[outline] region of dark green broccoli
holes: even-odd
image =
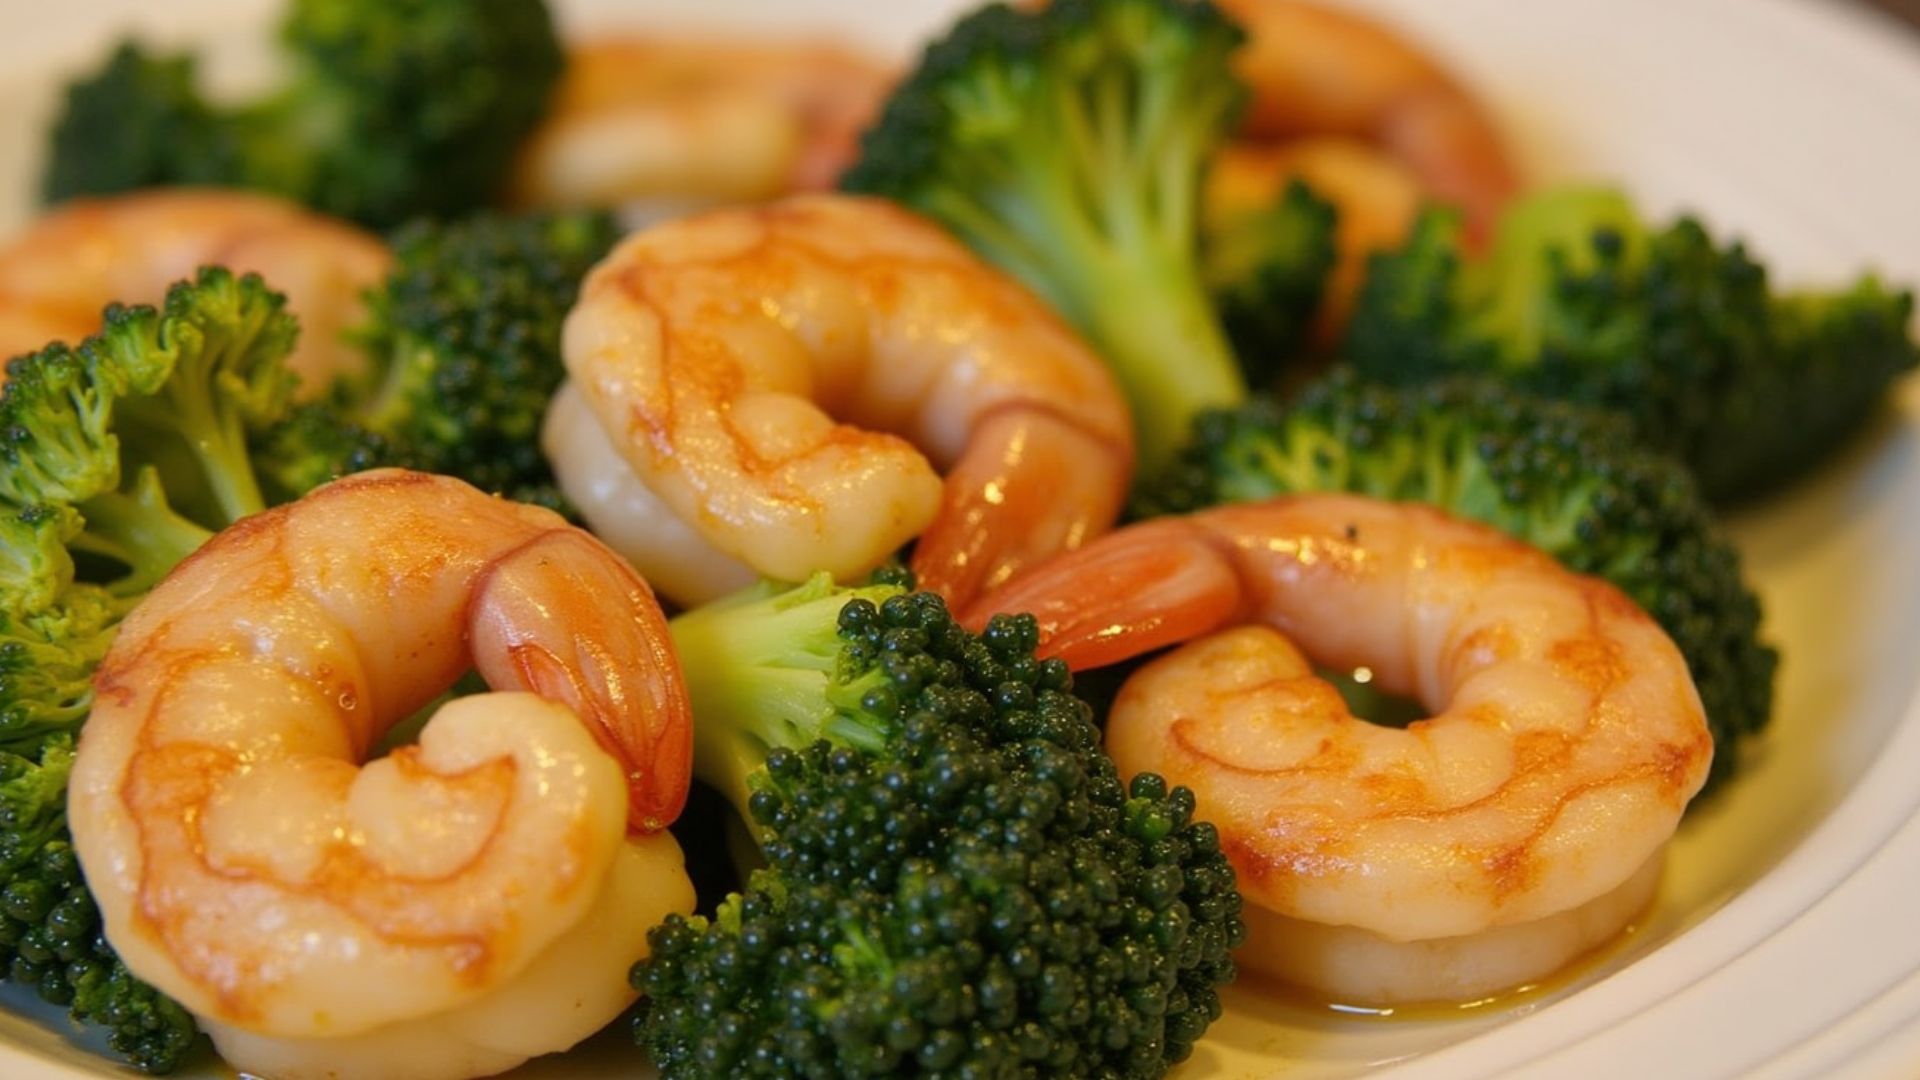
[[[1867,277],[1841,293],[1772,293],[1765,270],[1737,243],[1719,246],[1697,221],[1685,217],[1662,229],[1648,226],[1622,194],[1602,189],[1569,188],[1537,194],[1508,210],[1487,258],[1466,259],[1458,217],[1440,210],[1423,214],[1402,249],[1373,259],[1345,341],[1346,354],[1368,375],[1402,383],[1461,373],[1495,373],[1546,396],[1619,409],[1629,415],[1642,439],[1685,460],[1710,500],[1725,501],[1766,493],[1822,459],[1869,414],[1893,379],[1920,362],[1910,331],[1912,297]]]
[[[154,56],[132,42],[121,43],[100,71],[68,87],[65,109],[52,132],[42,191],[49,202],[81,194],[104,194],[163,184],[214,184],[238,174],[240,166],[232,138],[220,114],[198,91],[197,64],[191,56]]]
[[[1192,820],[1193,795],[1146,774],[1124,787],[1062,662],[1036,660],[1037,624],[1028,616],[998,618],[977,636],[958,626],[938,597],[890,585],[837,589],[823,576],[794,590],[770,586],[679,616],[672,625],[696,717],[696,770],[751,821],[767,863],[710,918],[674,918],[655,931],[633,981],[647,996],[635,1033],[665,1076],[1158,1076],[1184,1057],[1221,1008],[1216,989],[1234,974],[1229,952],[1243,937],[1233,873],[1212,826]]]
[[[1258,397],[1239,410],[1206,414],[1178,464],[1136,492],[1135,514],[1181,513],[1220,503],[1255,500],[1289,492],[1349,491],[1391,500],[1420,501],[1489,524],[1552,554],[1574,571],[1606,578],[1647,610],[1673,638],[1690,665],[1716,744],[1710,788],[1737,770],[1741,738],[1761,730],[1770,718],[1777,653],[1760,639],[1759,601],[1743,581],[1737,552],[1721,536],[1689,473],[1673,459],[1639,447],[1626,421],[1616,414],[1528,396],[1491,380],[1452,379],[1403,388],[1372,384],[1340,369],[1310,385],[1289,405]]]
[[[32,756],[0,751],[0,883],[0,970],[8,980],[30,987],[45,1001],[68,1008],[77,1021],[103,1027],[109,1048],[148,1072],[170,1072],[198,1041],[194,1020],[181,1005],[133,977],[105,939],[102,923],[69,840],[64,813],[66,786],[74,752],[71,733],[47,738]]]
[[[1277,201],[1265,207],[1207,216],[1202,243],[1203,273],[1244,374],[1254,387],[1272,387],[1280,375],[1309,348],[1319,308],[1336,261],[1337,208],[1297,178],[1288,183]]]
[[[1233,125],[1243,94],[1228,66],[1242,34],[1205,0],[1058,0],[1037,11],[992,4],[969,15],[928,48],[917,69],[900,84],[863,140],[861,158],[841,181],[846,189],[894,198],[940,221],[985,258],[1020,278],[1081,329],[1112,366],[1133,407],[1143,460],[1161,463],[1174,451],[1200,408],[1240,402],[1247,390],[1206,286],[1200,249],[1200,198],[1204,169]]]
[[[293,0],[280,31],[295,73],[278,93],[233,108],[208,103],[197,90],[193,57],[153,55],[130,43],[120,46],[103,70],[70,86],[65,110],[54,128],[43,192],[49,201],[157,184],[208,183],[264,189],[375,227],[388,227],[414,215],[454,216],[489,203],[500,189],[515,149],[541,116],[564,61],[544,0]]]
[[[255,277],[206,268],[195,280],[174,286],[161,307],[110,307],[100,332],[76,346],[55,345],[12,361],[0,400],[0,678],[0,971],[85,1022],[105,1026],[110,1046],[140,1068],[161,1073],[173,1069],[198,1037],[191,1015],[125,970],[105,938],[70,844],[65,819],[65,785],[74,741],[93,703],[91,678],[124,616],[163,575],[219,529],[265,506],[248,451],[249,440],[286,415],[295,378],[286,363],[298,329],[280,297]]]
[[[537,438],[546,407],[564,372],[559,355],[561,326],[586,273],[612,246],[620,231],[609,214],[580,212],[521,217],[486,215],[451,224],[415,223],[395,236],[396,265],[383,287],[369,295],[369,321],[352,333],[371,359],[367,375],[336,384],[323,402],[301,408],[263,440],[258,453],[277,494],[293,497],[337,475],[377,466],[402,466],[459,477],[486,491],[556,508],[562,503]]]

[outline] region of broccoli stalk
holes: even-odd
[[[1891,381],[1920,362],[1910,330],[1912,298],[1867,276],[1843,292],[1782,294],[1771,291],[1766,272],[1738,243],[1722,246],[1689,217],[1661,229],[1647,225],[1624,195],[1604,189],[1568,188],[1542,192],[1516,204],[1503,216],[1493,250],[1481,261],[1465,258],[1458,218],[1441,210],[1423,214],[1403,247],[1373,260],[1345,340],[1346,353],[1364,373],[1403,384],[1454,374],[1498,374],[1532,393],[1623,411],[1646,442],[1683,459],[1708,497],[1718,502],[1765,494],[1826,457],[1882,399]]]
[[[750,805],[753,778],[764,770],[768,755],[776,750],[799,751],[822,739],[870,752],[882,751],[893,723],[862,706],[862,696],[886,683],[879,668],[842,680],[836,667],[844,645],[834,630],[839,612],[852,598],[876,604],[902,592],[897,586],[879,585],[850,590],[835,588],[829,576],[819,575],[797,589],[770,582],[679,615],[671,625],[690,699],[700,703],[701,714],[731,717],[733,722],[696,724],[696,777],[723,793],[737,809]]]
[[[1243,93],[1227,67],[1242,34],[1208,3],[1183,0],[1060,0],[1034,12],[993,4],[966,17],[928,48],[918,68],[898,87],[863,142],[861,158],[842,180],[846,189],[890,197],[936,218],[987,259],[1020,278],[1081,329],[1113,367],[1134,409],[1143,459],[1158,463],[1173,451],[1199,409],[1239,402],[1247,392],[1201,271],[1199,215],[1203,170],[1234,122]]]
[[[619,235],[616,222],[607,214],[580,212],[520,217],[481,215],[454,224],[414,223],[395,236],[395,266],[382,287],[370,294],[368,321],[352,333],[371,361],[366,375],[338,382],[321,402],[303,407],[260,440],[255,453],[276,497],[294,497],[336,476],[380,465],[399,465],[458,477],[482,489],[558,509],[562,503],[537,438],[547,405],[565,370],[559,359],[561,328],[587,271],[608,252]]]
[[[1348,491],[1384,499],[1424,502],[1500,529],[1556,557],[1574,571],[1606,578],[1649,612],[1672,637],[1690,666],[1716,745],[1709,787],[1737,772],[1741,740],[1763,728],[1770,718],[1777,653],[1761,640],[1759,601],[1742,579],[1739,556],[1718,530],[1688,472],[1676,461],[1638,446],[1626,421],[1615,414],[1532,397],[1491,379],[1452,379],[1404,389],[1371,383],[1339,370],[1307,386],[1286,406],[1259,396],[1240,409],[1204,415],[1179,463],[1137,490],[1134,514],[1185,513],[1218,503],[1257,500],[1292,492]]]
[[[1146,774],[1124,788],[1062,663],[1034,659],[1038,628],[1030,617],[1001,617],[976,636],[955,623],[938,597],[889,585],[838,589],[824,575],[794,589],[768,585],[676,618],[672,629],[696,717],[695,767],[751,823],[767,865],[709,918],[673,918],[656,931],[633,980],[648,996],[635,1033],[665,1077],[958,1074],[1156,1077],[1182,1058],[1220,1010],[1217,987],[1233,975],[1229,951],[1243,936],[1233,876],[1212,827],[1192,820],[1192,794]]]
[[[282,297],[254,278],[211,267],[169,291],[162,307],[111,307],[99,332],[74,348],[58,344],[11,361],[0,403],[0,689],[0,971],[86,1022],[106,1026],[109,1044],[142,1070],[169,1072],[197,1040],[188,1012],[131,975],[108,944],[70,844],[65,819],[65,787],[75,738],[91,709],[93,672],[107,651],[122,618],[163,575],[218,530],[264,506],[247,442],[287,413],[294,377],[286,364],[297,330]]]
[[[163,184],[214,184],[264,189],[373,226],[386,228],[414,215],[451,216],[475,209],[495,197],[520,140],[540,118],[564,62],[544,0],[294,0],[280,31],[294,74],[278,93],[231,108],[210,103],[199,94],[193,57],[153,55],[124,43],[101,71],[70,86],[65,111],[55,125],[44,189],[48,201]]]

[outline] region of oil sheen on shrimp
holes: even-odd
[[[1343,1000],[1384,1002],[1473,998],[1543,976],[1615,933],[1651,899],[1664,846],[1705,778],[1713,746],[1682,655],[1652,619],[1606,582],[1573,574],[1536,549],[1428,507],[1325,493],[1240,505],[1129,527],[1046,565],[994,595],[968,618],[978,623],[994,610],[1035,611],[1049,652],[1085,668],[1186,641],[1127,681],[1108,718],[1107,745],[1124,774],[1150,770],[1195,790],[1200,816],[1217,824],[1250,906],[1244,962]],[[1418,698],[1434,715],[1397,730],[1357,719],[1313,667],[1368,670],[1382,689]]]
[[[209,263],[258,274],[273,288],[285,293],[303,329],[289,364],[300,374],[303,393],[317,392],[337,375],[360,366],[359,351],[341,340],[341,331],[360,320],[363,291],[380,282],[391,262],[385,245],[370,233],[275,198],[244,192],[207,189],[165,189],[104,198],[73,200],[45,215],[0,252],[0,356],[9,357],[40,348],[51,341],[76,341],[99,328],[102,311],[110,303],[157,303],[169,287]]]
[[[488,497],[453,479],[389,470],[358,474],[228,528],[180,565],[127,619],[96,677],[97,699],[77,751],[68,804],[74,842],[112,943],[131,970],[199,1016],[233,1066],[277,1077],[451,1077],[489,1074],[580,1041],[631,1004],[627,975],[651,926],[693,902],[676,845],[659,829],[677,813],[690,779],[690,716],[662,615],[646,586],[618,556],[549,512]],[[415,744],[373,757],[388,729],[427,705],[471,667],[496,691],[455,699],[432,713]]]
[[[1497,124],[1460,81],[1401,34],[1354,13],[1302,0],[1219,0],[1220,8],[1247,29],[1248,43],[1239,55],[1235,70],[1252,92],[1241,134],[1257,142],[1332,136],[1369,143],[1405,166],[1431,198],[1463,208],[1471,237],[1488,237],[1498,213],[1519,185]]]
[[[584,41],[570,46],[567,67],[547,118],[522,149],[512,184],[515,200],[528,205],[620,205],[682,210],[830,188],[857,151],[858,136],[872,118],[895,77],[891,67],[833,43],[610,37]]]
[[[1045,305],[926,220],[879,200],[842,196],[798,196],[765,206],[714,211],[647,229],[627,239],[589,275],[564,329],[563,354],[571,379],[599,431],[549,416],[544,439],[562,486],[597,530],[614,532],[590,466],[610,456],[579,440],[605,439],[657,502],[688,525],[715,550],[766,576],[798,581],[822,569],[844,580],[869,570],[917,536],[913,565],[922,586],[961,602],[1060,550],[1071,549],[1109,529],[1119,510],[1133,460],[1131,424],[1123,398],[1104,365]],[[639,527],[622,551],[652,579],[683,581],[700,575],[662,565],[690,556],[656,547]],[[671,598],[692,603],[725,591],[734,581],[725,573]]]

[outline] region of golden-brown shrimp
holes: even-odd
[[[1235,69],[1252,91],[1242,135],[1259,142],[1318,136],[1342,136],[1371,143],[1408,167],[1428,196],[1464,209],[1470,237],[1489,237],[1495,217],[1517,188],[1517,178],[1496,124],[1458,80],[1398,33],[1353,13],[1301,0],[1218,0],[1221,9],[1245,27],[1249,40],[1238,56]]]
[[[359,351],[341,340],[341,331],[359,320],[364,291],[382,280],[391,259],[385,245],[370,233],[275,198],[244,192],[206,189],[166,189],[105,198],[74,200],[52,211],[0,251],[0,358],[31,351],[53,341],[75,341],[99,329],[102,311],[109,303],[158,303],[169,286],[211,263],[261,275],[271,287],[286,294],[303,330],[290,362],[306,393],[317,392],[337,375],[360,366]]]
[[[1117,515],[1132,466],[1132,432],[1125,402],[1103,363],[1039,300],[929,222],[882,201],[842,196],[798,196],[769,206],[720,210],[649,229],[627,239],[588,276],[563,332],[563,354],[572,380],[623,461],[661,503],[714,547],[768,576],[798,581],[821,569],[843,579],[863,573],[918,535],[913,564],[922,585],[960,603],[1032,563],[1105,532]],[[561,483],[591,523],[603,508],[574,466],[597,458],[552,453],[579,425],[555,425],[545,435]],[[652,580],[663,553],[644,542],[622,550]],[[675,600],[699,601],[723,583]]]
[[[1707,773],[1713,746],[1683,657],[1654,621],[1608,583],[1570,573],[1546,555],[1494,531],[1421,506],[1324,493],[1226,507],[1124,529],[1014,581],[967,617],[976,624],[993,611],[1034,611],[1041,620],[1045,652],[1087,667],[1196,638],[1129,679],[1108,717],[1107,745],[1123,773],[1151,770],[1195,790],[1200,815],[1217,826],[1251,908],[1245,962],[1344,999],[1413,1000],[1482,995],[1547,973],[1615,932],[1650,899],[1663,847]],[[1359,720],[1309,662],[1338,670],[1366,669],[1384,690],[1415,696],[1435,714],[1400,731]]]
[[[451,478],[387,470],[354,475],[228,528],[177,567],[127,619],[96,677],[96,703],[77,750],[68,804],[75,845],[113,945],[131,969],[203,1018],[236,1067],[270,1064],[305,1076],[364,1045],[441,1050],[449,1075],[475,1075],[573,1044],[631,1003],[625,978],[651,924],[692,901],[672,840],[653,834],[677,814],[690,778],[690,716],[663,617],[646,586],[619,557],[549,512],[488,497]],[[368,762],[388,729],[426,705],[471,666],[500,692],[458,698],[432,714],[416,744]],[[524,1007],[540,1029],[492,1030],[485,1017]]]
[[[516,200],[527,205],[611,205],[641,201],[685,208],[766,199],[790,192],[829,189],[857,151],[858,136],[877,111],[896,75],[890,67],[838,45],[824,43],[714,41],[615,37],[574,44],[547,118],[522,150],[511,185]]]

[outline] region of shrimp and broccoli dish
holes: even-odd
[[[1919,362],[1910,292],[1879,277],[1785,290],[1741,241],[1693,216],[1652,220],[1618,187],[1530,184],[1494,114],[1450,68],[1396,29],[1308,0],[1054,0],[969,11],[912,57],[879,56],[828,37],[656,31],[567,35],[544,0],[286,0],[277,84],[241,100],[203,86],[200,56],[129,39],[74,75],[47,132],[41,210],[0,256],[0,852],[0,998],[119,1063],[153,1074],[227,1067],[264,1080],[468,1080],[593,1043],[610,1076],[1152,1078],[1197,1068],[1216,1020],[1293,999],[1356,1007],[1495,1001],[1608,947],[1659,901],[1663,868],[1691,810],[1740,786],[1769,736],[1780,656],[1722,510],[1771,498],[1868,433],[1893,384]]]

